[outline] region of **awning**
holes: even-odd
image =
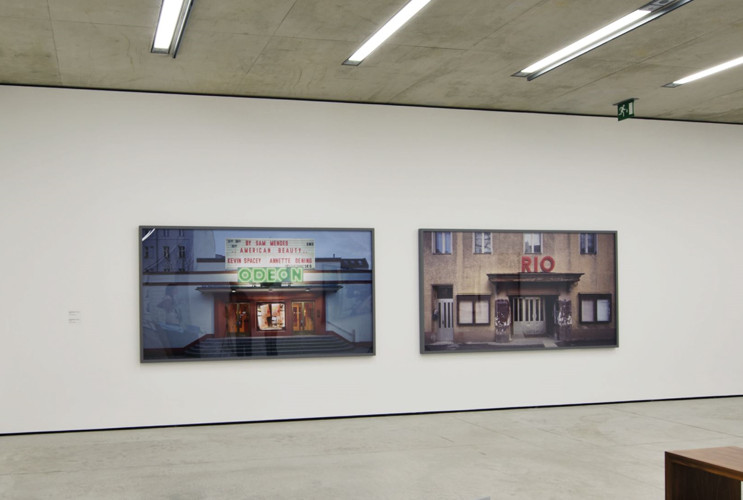
[[[578,282],[584,273],[514,273],[510,274],[487,274],[491,283],[534,283],[545,284],[554,283],[558,284],[560,283],[573,284]]]
[[[265,286],[243,285],[226,285],[206,285],[197,287],[196,290],[205,293],[229,293],[234,292],[258,294],[273,293],[286,293],[315,292],[320,291],[333,293],[341,289],[341,285],[330,285],[312,284],[285,286],[280,285],[269,287]]]

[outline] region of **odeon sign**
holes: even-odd
[[[240,268],[237,273],[238,277],[238,283],[265,283],[288,282],[303,282],[303,268]]]

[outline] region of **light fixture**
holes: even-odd
[[[674,88],[723,71],[743,64],[743,57],[742,57],[729,61],[686,77],[668,84],[663,87]]]
[[[370,54],[424,7],[432,0],[412,0],[404,7],[370,38],[351,56],[342,64],[357,66]]]
[[[654,0],[635,11],[539,61],[513,75],[517,77],[526,77],[530,81],[594,49],[612,40],[684,5],[693,0]]]
[[[151,50],[152,53],[170,54],[174,58],[176,57],[184,30],[193,5],[193,0],[162,0],[162,4],[155,34]]]

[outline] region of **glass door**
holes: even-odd
[[[231,337],[250,336],[250,324],[249,303],[231,303],[226,306],[227,312],[227,329],[226,336]]]
[[[514,335],[518,337],[539,336],[544,336],[547,332],[545,314],[545,302],[542,297],[528,297],[518,296],[512,298],[513,323],[514,327]]]
[[[295,335],[310,334],[314,334],[314,302],[292,302],[293,320],[293,331]]]

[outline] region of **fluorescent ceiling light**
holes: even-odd
[[[631,24],[637,20],[651,13],[648,11],[638,10],[609,25],[570,45],[532,65],[521,71],[524,73],[534,73],[578,52],[583,49]]]
[[[530,81],[604,44],[692,1],[693,0],[654,0],[633,12],[535,63],[512,76],[525,77]]]
[[[351,56],[342,64],[349,65],[358,65],[370,54],[424,7],[432,0],[412,0],[394,16],[378,31],[370,38]]]
[[[170,54],[175,57],[193,4],[193,0],[162,0],[162,4],[151,52],[156,53]]]
[[[743,64],[743,57],[741,57],[727,62],[702,71],[665,85],[664,87],[674,88],[723,71]]]

